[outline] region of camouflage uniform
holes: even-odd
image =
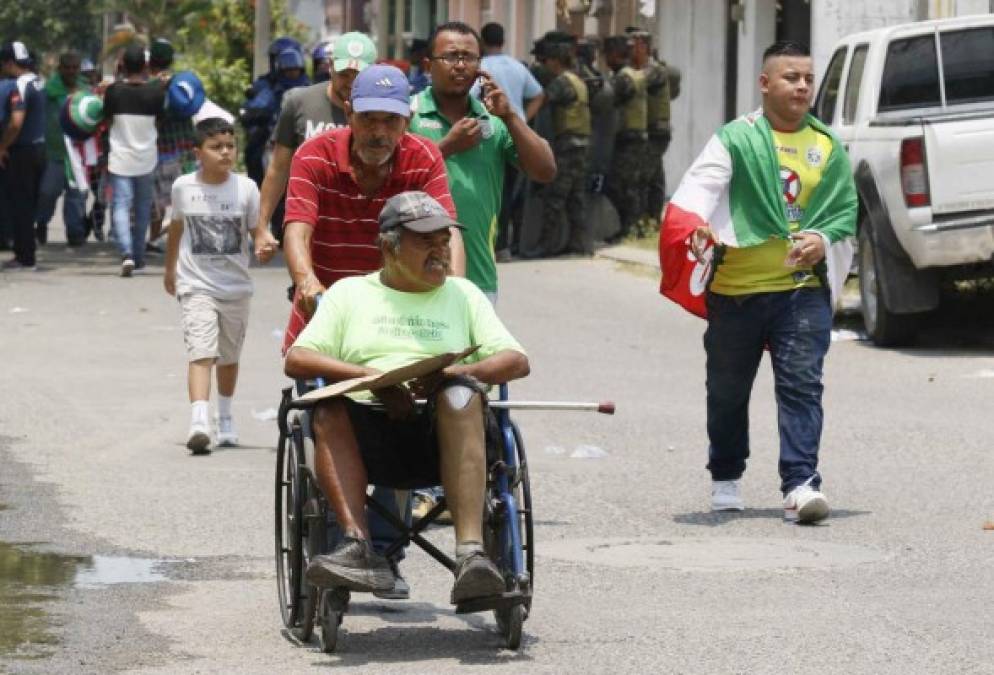
[[[670,120],[670,94],[669,77],[666,65],[652,58],[646,68],[647,92],[647,125],[648,139],[644,180],[647,212],[648,217],[653,224],[659,223],[665,199],[665,176],[662,159],[671,139]]]
[[[615,136],[614,150],[604,191],[618,212],[621,228],[612,241],[619,240],[629,234],[646,211],[646,197],[643,178],[647,140],[646,91],[644,73],[625,65],[616,71],[611,82],[615,98],[615,104],[620,110],[619,128]]]
[[[541,247],[545,255],[557,255],[566,251],[590,254],[593,250],[590,222],[585,211],[587,179],[587,156],[591,127],[587,86],[575,72],[567,70],[551,81],[545,89],[546,102],[550,109],[554,133],[553,150],[556,158],[557,174],[552,183],[543,188],[543,224]]]

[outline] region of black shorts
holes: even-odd
[[[384,410],[356,403],[345,397],[346,407],[367,473],[369,484],[405,489],[440,485],[439,455],[436,431],[432,411],[427,408],[420,408],[413,420],[391,421]]]

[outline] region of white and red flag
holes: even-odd
[[[739,118],[721,128],[710,140],[684,176],[666,208],[660,229],[659,252],[662,275],[660,292],[695,315],[706,317],[705,292],[711,275],[713,243],[705,250],[704,262],[698,262],[691,250],[690,238],[698,227],[709,226],[717,243],[729,247],[747,247],[760,244],[774,237],[789,238],[790,234],[779,160],[773,141],[770,125],[760,110]],[[799,230],[816,232],[825,239],[827,272],[833,307],[837,306],[852,261],[857,198],[847,155],[836,137],[818,119],[808,115],[805,122],[832,140],[833,149],[826,162],[820,183],[813,193],[799,225]]]

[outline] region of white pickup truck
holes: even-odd
[[[897,346],[914,340],[922,314],[938,307],[940,282],[994,276],[994,15],[983,15],[900,25],[852,35],[840,41],[830,61],[814,104],[814,114],[832,127],[848,150],[859,195],[858,269],[862,311],[867,332],[878,346]]]

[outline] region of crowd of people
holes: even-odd
[[[102,232],[97,206],[86,212],[87,190],[94,189],[97,205],[109,203],[123,277],[143,268],[147,232],[154,210],[168,231],[163,287],[179,301],[187,353],[191,418],[187,446],[195,454],[238,441],[231,410],[252,291],[250,253],[265,264],[281,246],[292,285],[283,347],[286,374],[299,380],[319,376],[335,381],[372,374],[451,347],[482,345],[477,355],[445,372],[464,389],[434,408],[455,429],[480,434],[479,421],[464,413],[479,383],[496,384],[528,374],[527,356],[498,320],[498,258],[509,254],[530,257],[592,252],[593,233],[587,200],[606,196],[620,215],[615,239],[649,230],[659,219],[666,190],[661,160],[670,139],[669,106],[680,78],[652,55],[650,36],[636,28],[602,42],[606,73],[596,69],[598,44],[553,31],[536,43],[530,68],[503,53],[503,28],[489,23],[480,34],[462,21],[441,24],[418,48],[416,64],[383,63],[368,35],[348,33],[312,52],[312,84],[300,43],[281,37],[270,48],[270,72],[254,81],[238,117],[245,130],[248,177],[233,173],[237,157],[235,117],[210,101],[194,72],[171,72],[173,49],[166,39],[124,48],[117,77],[94,87],[76,53],[62,54],[57,71],[42,84],[30,51],[18,41],[0,47],[0,64],[9,79],[0,90],[0,154],[15,256],[4,269],[31,269],[56,198],[63,193],[68,244],[73,247]],[[764,115],[742,118],[722,129],[687,175],[665,219],[681,236],[664,246],[684,262],[711,242],[716,258],[707,282],[708,420],[714,509],[742,509],[739,484],[748,455],[746,406],[764,343],[774,358],[783,439],[781,470],[787,514],[813,522],[829,514],[816,468],[821,416],[821,370],[832,314],[823,262],[830,246],[845,240],[854,228],[854,191],[838,141],[809,114],[814,69],[805,47],[778,43],[763,56]],[[354,407],[333,403],[316,417],[316,475],[348,536],[338,549],[313,561],[308,573],[316,584],[347,583],[390,599],[410,595],[396,559],[376,557],[393,539],[392,527],[360,514],[372,454],[397,455],[373,432],[387,424]],[[496,573],[481,551],[476,490],[462,491],[460,481],[481,479],[477,445],[438,438],[444,460],[429,476],[450,489],[459,564],[452,602],[495,590]],[[440,380],[376,391],[391,422],[412,421],[400,434],[424,434],[412,417],[415,389],[445,390]],[[787,210],[775,196],[781,177],[753,155],[759,147],[805,177],[806,189]],[[434,508],[441,486],[404,499],[388,487],[376,487],[373,498],[401,516]],[[730,223],[713,222],[716,206],[729,186],[771,209],[749,222],[737,208]],[[523,251],[529,199],[541,204],[536,247]],[[217,433],[210,428],[209,401],[212,376],[218,387]],[[800,367],[784,355],[797,348],[803,332],[806,361]],[[727,163],[723,184],[710,173]],[[663,262],[668,277],[682,268]],[[837,187],[814,191],[820,180]]]
[[[162,251],[155,243],[169,219],[171,185],[176,178],[195,169],[193,123],[215,114],[231,121],[233,117],[207,99],[201,79],[189,71],[173,72],[174,47],[168,40],[160,38],[146,44],[136,41],[120,50],[114,75],[102,78],[93,61],[71,50],[59,55],[57,68],[43,80],[39,75],[38,59],[23,42],[12,41],[0,48],[0,102],[0,203],[8,207],[0,210],[0,248],[14,251],[14,257],[2,264],[5,270],[34,270],[37,247],[48,243],[48,226],[61,196],[68,247],[82,247],[90,237],[103,242],[109,210],[109,233],[120,253],[121,275],[128,277],[145,266],[146,250]]]

